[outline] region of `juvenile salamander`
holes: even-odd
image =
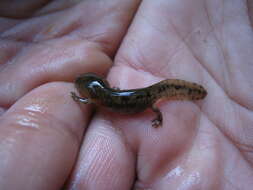
[[[202,86],[198,84],[177,79],[168,79],[157,83],[145,88],[133,89],[125,90],[121,90],[114,88],[110,88],[109,83],[104,79],[92,73],[83,74],[76,78],[75,85],[81,97],[77,96],[74,92],[71,92],[71,95],[74,100],[86,104],[90,104],[101,105],[106,107],[116,112],[125,113],[136,113],[141,112],[150,107],[156,114],[156,118],[152,122],[152,127],[157,127],[162,125],[162,114],[158,108],[154,105],[159,99],[178,100],[197,100],[205,98],[207,92]]]

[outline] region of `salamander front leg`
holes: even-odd
[[[86,104],[89,104],[90,103],[89,99],[80,97],[78,96],[73,92],[71,92],[71,97],[72,97],[74,101],[79,102]]]
[[[157,127],[161,127],[162,125],[162,123],[163,119],[162,114],[158,108],[156,106],[152,105],[151,109],[156,113],[156,117],[152,120],[152,127],[157,128]]]

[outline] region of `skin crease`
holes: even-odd
[[[23,9],[0,2],[2,17],[0,21],[0,114],[0,189],[60,189],[64,187],[71,190],[82,189],[178,189],[182,190],[211,189],[251,189],[253,176],[253,137],[252,133],[253,119],[253,92],[252,63],[253,35],[252,31],[253,21],[253,3],[249,0],[190,0],[126,1],[122,0],[104,1],[79,1],[49,1],[45,4],[39,0],[37,6],[25,2]],[[160,102],[158,106],[163,114],[163,127],[158,129],[149,126],[154,113],[149,111],[131,116],[108,112],[100,108],[93,116],[91,106],[77,104],[70,96],[70,92],[75,90],[71,83],[77,75],[87,72],[94,72],[100,75],[105,75],[109,72],[107,79],[112,86],[127,89],[144,87],[166,78],[178,78],[199,83],[207,89],[208,95],[203,101],[195,102],[180,101]],[[25,10],[31,13],[29,17],[18,10]]]

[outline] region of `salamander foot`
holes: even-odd
[[[90,100],[86,98],[82,98],[78,96],[73,92],[71,92],[71,97],[72,97],[74,101],[79,102],[86,104],[91,103],[88,101]]]
[[[159,109],[155,106],[153,104],[152,109],[156,114],[156,119],[155,117],[152,121],[152,127],[157,128],[162,126],[162,120],[163,122],[162,114]]]

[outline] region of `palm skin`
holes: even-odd
[[[252,134],[253,119],[252,110],[253,106],[252,85],[253,61],[252,5],[250,1],[232,0],[234,1],[193,0],[189,1],[165,0],[154,1],[150,0],[140,2],[132,1],[114,0],[106,3],[102,1],[84,1],[74,4],[63,1],[53,1],[36,11],[30,18],[21,20],[3,18],[0,22],[1,26],[1,45],[0,104],[2,108],[2,114],[0,118],[0,189],[59,189],[64,185],[66,189],[223,189],[251,189],[253,176],[252,165],[253,161],[252,152],[253,141]],[[109,112],[102,108],[92,115],[92,107],[78,104],[71,99],[70,92],[75,89],[71,83],[78,74],[88,72],[95,72],[104,76],[109,70],[108,79],[111,85],[123,89],[144,87],[166,78],[178,78],[202,84],[208,90],[208,95],[204,100],[196,102],[178,101],[164,101],[158,104],[164,119],[162,128],[152,128],[150,122],[155,115],[149,111],[134,115],[121,115]]]

